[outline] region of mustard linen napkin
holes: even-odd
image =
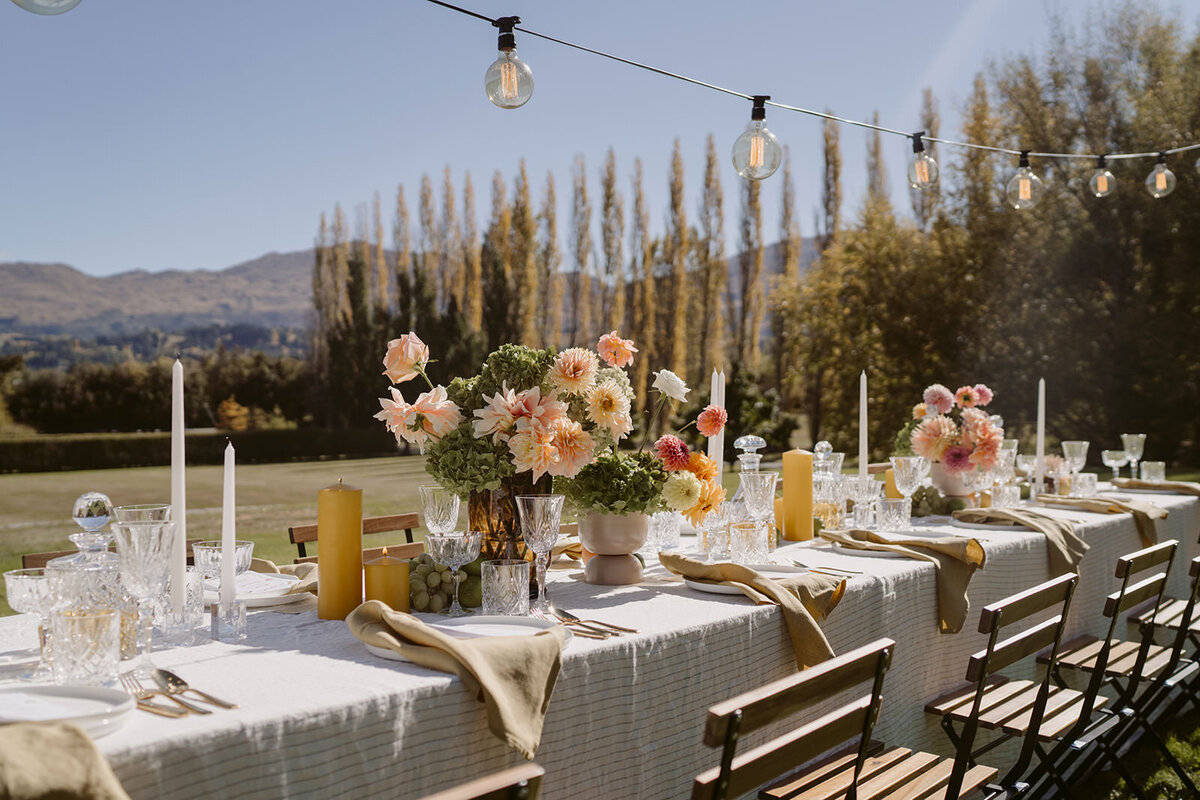
[[[568,539],[570,540],[560,541],[553,545],[551,553],[551,563],[561,556],[566,558],[578,561],[582,559],[583,548],[581,542],[577,539]]]
[[[954,518],[968,523],[1005,525],[1016,524],[1044,534],[1047,540],[1047,553],[1051,575],[1057,576],[1077,571],[1078,565],[1090,546],[1074,533],[1074,526],[1071,522],[1026,509],[992,507],[955,510],[952,514]]]
[[[1127,489],[1145,489],[1200,496],[1200,482],[1172,481],[1156,482],[1125,478],[1118,478],[1112,481],[1114,486]]]
[[[658,555],[661,564],[671,572],[694,581],[734,586],[758,604],[774,604],[780,606],[788,629],[798,669],[803,669],[829,659],[835,655],[816,620],[825,618],[839,603],[845,591],[845,580],[815,573],[799,573],[783,580],[768,578],[745,566],[729,563],[712,564],[698,561],[671,551],[662,551]]]
[[[1156,543],[1158,539],[1154,520],[1167,518],[1168,514],[1166,510],[1151,503],[1139,500],[1118,500],[1111,497],[1074,497],[1045,494],[1038,494],[1037,501],[1046,505],[1072,507],[1087,511],[1110,514],[1131,513],[1143,546],[1148,547]]]
[[[362,604],[347,617],[346,621],[352,633],[365,643],[391,650],[424,667],[457,675],[471,693],[486,706],[489,728],[493,734],[527,758],[532,759],[540,742],[545,716],[561,665],[561,653],[565,635],[561,625],[530,636],[455,638],[424,624],[410,614],[394,611],[380,601],[371,600]]]
[[[105,760],[89,737],[76,725],[65,723],[22,723],[0,724],[0,796],[6,800],[76,800],[130,800]]]
[[[876,550],[896,552],[911,558],[929,561],[935,565],[940,633],[957,633],[963,628],[969,608],[967,591],[970,580],[975,570],[984,567],[986,555],[977,539],[960,537],[918,538],[886,538],[872,531],[851,529],[838,531],[820,530],[820,537],[852,549]]]

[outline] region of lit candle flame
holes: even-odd
[[[385,547],[383,548],[382,549],[382,557],[387,557],[387,548]]]

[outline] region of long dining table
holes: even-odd
[[[371,655],[342,622],[318,620],[315,610],[292,615],[266,609],[249,614],[248,637],[243,643],[209,642],[155,651],[155,660],[204,690],[237,702],[240,708],[174,720],[136,712],[123,727],[96,742],[133,798],[292,797],[370,797],[415,798],[519,762],[521,757],[488,732],[484,708],[454,676]],[[574,637],[566,646],[536,759],[546,770],[544,797],[686,798],[694,775],[716,763],[719,755],[700,741],[707,707],[796,670],[791,647],[778,607],[754,604],[744,596],[701,593],[652,562],[640,585],[598,586],[583,583],[578,565],[559,565],[549,573],[549,594],[556,604],[579,614],[639,630],[639,634],[597,640]],[[842,602],[820,625],[837,653],[885,636],[898,642],[875,739],[948,754],[952,751],[936,719],[923,712],[926,701],[963,683],[968,656],[986,645],[976,628],[982,606],[1049,578],[1045,539],[1037,532],[964,530],[944,519],[916,520],[920,530],[976,537],[985,549],[986,564],[969,583],[969,616],[960,634],[938,633],[934,566],[928,562],[841,550],[818,542],[787,544],[774,557],[852,571]],[[1117,587],[1113,574],[1116,557],[1142,547],[1131,516],[1054,508],[1043,512],[1073,520],[1090,549],[1082,561],[1067,634],[1104,634],[1103,596]],[[1170,511],[1157,525],[1159,540],[1176,539],[1181,543],[1170,582],[1175,595],[1187,591],[1186,561],[1197,555],[1200,498],[1164,494],[1146,498]],[[28,646],[31,620],[17,615],[0,619],[0,653]]]

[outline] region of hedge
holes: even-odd
[[[227,439],[231,440],[236,448],[239,463],[273,463],[337,457],[353,458],[393,455],[398,451],[394,438],[381,428],[356,430],[272,430],[232,433],[209,431],[188,433],[186,437],[187,464],[221,464]],[[0,440],[0,473],[39,472],[169,465],[170,461],[170,433],[121,433],[44,435]]]

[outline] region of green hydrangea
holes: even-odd
[[[469,422],[465,422],[438,441],[427,446],[426,470],[438,484],[464,497],[474,490],[499,490],[502,480],[516,473],[506,443],[493,443],[491,437],[475,439]]]
[[[551,348],[539,350],[511,343],[502,345],[488,356],[479,376],[478,389],[482,395],[490,396],[500,391],[505,384],[516,392],[521,392],[541,384],[555,359],[555,351]],[[481,407],[483,399],[479,399],[472,409]]]
[[[588,511],[620,515],[635,513],[652,513],[663,510],[661,491],[667,475],[658,459],[648,452],[626,453],[607,451],[598,455],[593,463],[586,465],[575,478],[557,478],[554,483],[555,491],[564,494],[568,503],[577,513]]]

